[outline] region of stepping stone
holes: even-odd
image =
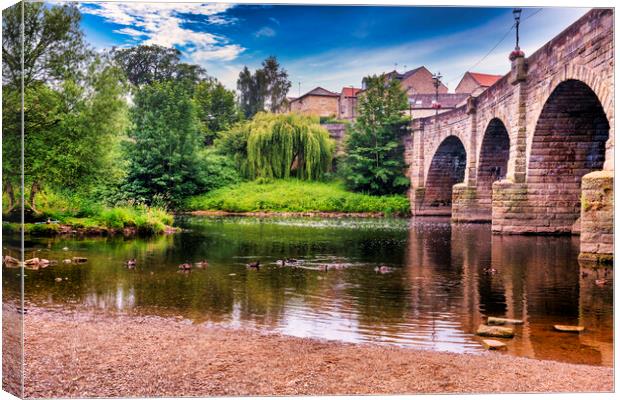
[[[487,320],[487,325],[500,325],[511,324],[516,325],[523,324],[523,320],[513,319],[494,317],[488,317]]]
[[[484,347],[489,350],[503,350],[507,349],[507,345],[505,343],[498,340],[490,339],[483,339],[482,342]]]
[[[586,329],[582,326],[559,325],[558,325],[554,325],[554,329],[558,331],[564,332],[579,333],[585,330]]]
[[[476,335],[480,336],[491,337],[512,338],[514,335],[514,330],[511,328],[499,326],[492,326],[481,324],[478,328]]]

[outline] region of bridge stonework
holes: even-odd
[[[511,62],[511,71],[476,98],[470,97],[465,105],[449,112],[413,121],[409,153],[411,185],[410,196],[413,215],[451,215],[453,222],[491,222],[494,234],[581,234],[581,258],[596,260],[609,259],[613,253],[614,83],[613,9],[593,9],[529,57],[519,57]]]

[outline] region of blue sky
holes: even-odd
[[[512,8],[441,7],[327,6],[279,5],[241,5],[218,3],[81,2],[79,6],[83,16],[82,27],[90,44],[99,49],[145,43],[176,47],[181,50],[185,61],[200,64],[227,86],[234,89],[239,71],[246,65],[253,69],[259,67],[262,60],[271,55],[277,56],[293,83],[290,95],[297,96],[301,81],[301,94],[317,86],[338,92],[343,86],[358,86],[365,75],[396,70],[402,71],[424,65],[434,72],[441,71],[446,84],[453,90],[463,73],[479,61],[507,32],[513,23]],[[521,27],[521,48],[529,55],[586,12],[586,8],[524,8]],[[514,29],[499,46],[472,70],[478,72],[504,74],[509,70],[508,54],[514,46]]]

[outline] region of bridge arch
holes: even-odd
[[[461,139],[454,135],[448,135],[438,146],[433,155],[426,177],[426,187],[423,204],[423,208],[427,210],[434,210],[439,214],[443,214],[450,215],[451,211],[452,197],[452,189],[455,184],[460,183],[464,181],[467,162],[467,154],[466,149]]]
[[[527,181],[530,200],[539,211],[537,219],[545,220],[549,227],[559,231],[570,231],[572,225],[579,218],[580,212],[581,178],[587,173],[602,169],[604,164],[606,143],[609,138],[610,125],[601,101],[591,87],[582,81],[574,79],[567,79],[558,84],[549,96],[543,106],[535,126],[530,146],[527,174]]]
[[[492,186],[493,182],[506,178],[509,158],[510,154],[510,137],[505,124],[500,118],[494,117],[489,121],[483,135],[478,157],[476,183],[479,205],[490,218],[491,216],[492,194]]]

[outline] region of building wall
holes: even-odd
[[[357,97],[347,97],[342,94],[338,100],[339,105],[339,109],[338,118],[343,119],[352,119],[357,116]]]
[[[466,73],[455,89],[455,93],[469,93],[475,96],[483,91],[485,89],[468,73]],[[483,90],[478,90],[481,88]]]
[[[410,95],[417,93],[435,93],[435,88],[433,84],[432,73],[425,68],[422,68],[407,78],[401,81],[402,88]],[[439,88],[439,93],[448,93],[448,88],[442,84]]]
[[[315,96],[309,95],[292,101],[290,107],[290,111],[302,114],[326,117],[333,116],[338,116],[339,98],[334,96]]]

